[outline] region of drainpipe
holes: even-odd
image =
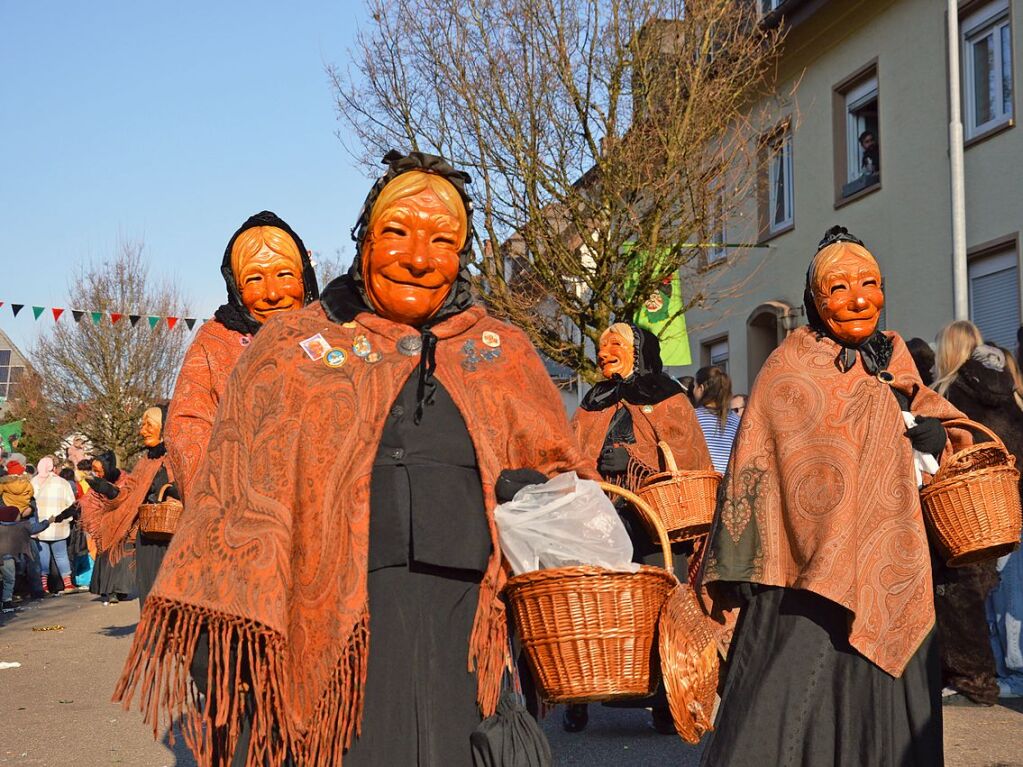
[[[969,320],[969,299],[967,262],[963,130],[961,119],[959,22],[957,0],[947,0],[950,112],[949,145],[951,191],[951,206],[954,318],[960,320]]]

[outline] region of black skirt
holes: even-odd
[[[852,649],[847,639],[848,611],[813,593],[793,589],[769,588],[756,591],[743,612],[734,637],[715,730],[708,739],[701,763],[705,767],[911,767],[940,767],[943,763],[940,662],[933,629],[898,679],[892,677]]]
[[[473,767],[469,737],[482,720],[476,703],[477,675],[468,671],[469,640],[478,603],[480,575],[413,563],[409,566],[384,568],[369,573],[370,643],[361,734],[344,757],[344,767],[374,767],[381,765],[428,767]]]
[[[108,554],[104,553],[97,556],[94,566],[89,588],[90,593],[99,595],[128,594],[134,593],[136,587],[133,569],[135,560],[134,545],[129,545],[128,553],[123,556],[115,565],[111,565]]]
[[[152,588],[169,545],[169,541],[152,539],[140,533],[136,545],[136,566],[135,570],[136,582],[140,611],[144,605],[145,600]]]

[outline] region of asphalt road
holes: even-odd
[[[136,711],[126,712],[109,701],[139,615],[136,601],[104,607],[88,593],[29,603],[21,612],[0,618],[0,662],[20,662],[22,667],[0,670],[0,764],[27,767],[111,767],[195,767],[181,740],[171,747],[165,732],[155,741]],[[544,723],[559,767],[647,767],[651,765],[697,766],[700,751],[676,738],[657,734],[649,725],[649,714],[642,710],[614,709],[592,705],[590,725],[583,734],[566,734],[560,729],[560,711],[555,711]],[[1023,704],[1010,706],[945,708],[946,767],[1023,767]],[[33,630],[55,626],[64,628],[44,631]]]

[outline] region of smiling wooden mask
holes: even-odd
[[[361,256],[363,280],[367,297],[376,312],[387,319],[416,327],[425,323],[440,310],[455,284],[460,268],[459,254],[465,242],[468,226],[466,210],[454,186],[439,175],[418,171],[400,174],[384,187],[373,207]]]
[[[297,245],[290,235],[282,229],[272,226],[257,226],[245,230],[239,234],[232,245],[231,256],[231,266],[241,294],[242,303],[255,320],[262,323],[275,314],[302,308],[305,295],[302,259]]]
[[[606,379],[610,379],[616,374],[623,379],[627,379],[633,374],[635,367],[635,339],[633,330],[627,323],[614,323],[600,336],[598,356],[598,363],[602,373]]]
[[[144,413],[142,419],[139,433],[145,446],[151,448],[159,445],[162,440],[163,418],[163,412],[161,408],[157,407],[150,407]]]
[[[843,343],[857,345],[867,340],[876,330],[885,301],[882,277],[876,260],[864,247],[850,242],[838,242],[821,250],[815,257],[811,277],[811,285],[815,308],[833,337]]]

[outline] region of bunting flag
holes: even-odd
[[[128,318],[132,328],[136,327],[143,318],[147,319],[150,329],[155,330],[165,321],[168,329],[173,330],[183,321],[189,331],[193,331],[197,323],[202,324],[209,320],[191,317],[131,314],[120,312],[112,312],[72,309],[14,303],[0,300],[0,308],[6,305],[10,306],[13,316],[17,317],[27,305],[31,308],[34,320],[38,321],[44,314],[51,312],[54,322],[57,322],[65,312],[70,311],[75,323],[80,323],[84,317],[89,317],[94,325],[102,325],[103,317],[108,317],[112,325],[116,324],[123,319]]]

